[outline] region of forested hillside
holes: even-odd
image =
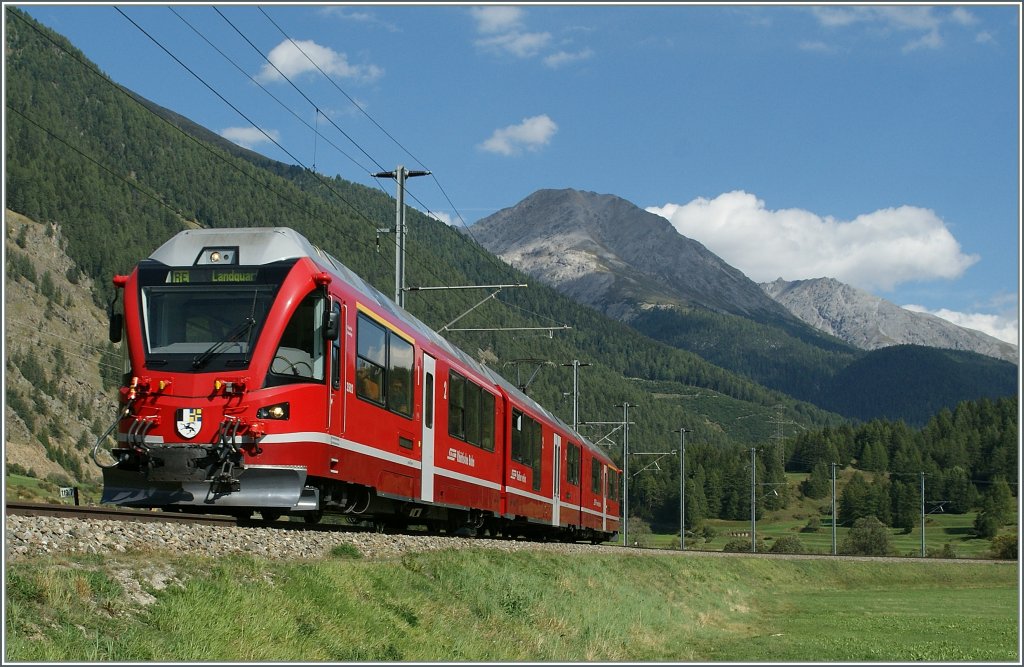
[[[165,240],[186,226],[290,226],[339,258],[386,293],[392,290],[394,244],[386,236],[377,252],[374,231],[393,222],[395,200],[386,193],[269,160],[214,140],[178,116],[162,115],[110,81],[67,42],[14,9],[8,7],[7,191],[11,209],[58,229],[75,270],[95,281],[94,302],[105,306],[111,295],[110,276],[126,272]],[[515,364],[519,358],[545,361],[530,386],[530,393],[563,417],[570,416],[571,372],[559,365],[575,359],[594,364],[581,372],[580,415],[587,421],[612,421],[622,414],[614,405],[627,401],[637,406],[630,439],[638,449],[659,447],[681,423],[695,430],[694,437],[720,447],[761,441],[771,432],[778,405],[786,417],[807,427],[839,422],[838,418],[706,362],[698,356],[658,344],[536,283],[526,289],[509,291],[459,322],[465,326],[571,326],[554,334],[450,332],[452,341],[516,381],[518,370],[526,380],[536,366]],[[453,285],[531,282],[462,235],[437,221],[411,211],[407,282],[412,285]],[[456,291],[410,293],[407,307],[431,326],[440,327],[462,314],[484,295]],[[664,385],[655,396],[647,388],[654,380]],[[611,453],[621,460],[620,446],[612,444]],[[603,434],[596,427],[591,434],[597,440]]]
[[[14,8],[6,7],[6,185],[9,208],[52,229],[71,261],[65,276],[91,280],[94,303],[105,307],[112,294],[111,275],[128,273],[136,262],[184,227],[288,226],[298,230],[386,293],[393,292],[393,240],[385,235],[377,252],[376,229],[394,222],[394,200],[388,193],[272,161],[217,139],[178,116],[144,103],[106,78],[66,41]],[[513,380],[530,378],[538,362],[542,364],[528,390],[532,396],[568,421],[571,414],[572,371],[562,366],[574,359],[593,364],[580,372],[580,416],[587,421],[621,420],[623,401],[636,406],[629,414],[631,451],[664,451],[678,440],[672,429],[688,428],[687,468],[708,490],[706,516],[740,516],[749,511],[749,447],[759,444],[758,479],[769,485],[781,481],[787,457],[778,434],[842,427],[844,419],[719,367],[696,354],[664,345],[528,279],[443,223],[411,211],[407,282],[417,286],[530,283],[527,289],[509,290],[458,322],[460,327],[572,327],[554,332],[448,332],[452,342]],[[8,355],[7,387],[16,379],[23,402],[9,406],[24,423],[34,419],[42,403],[55,400],[70,369]],[[677,508],[679,477],[673,466],[638,476],[630,488],[636,513],[646,519],[670,515]],[[464,290],[411,292],[406,307],[429,325],[439,329],[464,313],[487,294]],[[38,428],[8,432],[8,438],[23,437],[46,458],[54,438],[67,450],[79,433],[36,423]],[[7,279],[40,285],[27,279],[38,261],[28,244],[18,250],[19,273],[7,266]],[[83,327],[101,347],[107,336],[102,321]],[[621,461],[621,435],[604,441],[614,459]],[[92,421],[91,436],[107,425],[74,414],[75,425]],[[79,382],[97,384],[98,369],[85,369]],[[599,441],[608,428],[593,426],[583,432]],[[786,502],[785,494],[765,500],[765,507]]]
[[[927,491],[928,511],[963,513],[976,506],[982,510],[977,529],[987,538],[995,534],[995,526],[985,526],[985,513],[991,521],[1001,523],[1009,518],[1018,484],[1018,398],[1003,398],[962,403],[953,410],[943,408],[919,430],[910,429],[901,421],[873,420],[856,427],[846,426],[801,434],[787,443],[787,469],[811,473],[802,490],[807,497],[824,498],[830,494],[830,464],[852,465],[874,479],[869,484],[867,475],[855,476],[844,490],[839,513],[846,524],[862,516],[875,516],[888,525],[909,528],[920,522],[922,475]]]

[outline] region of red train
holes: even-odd
[[[288,513],[315,523],[327,512],[365,518],[382,528],[418,525],[445,532],[600,541],[612,539],[618,531],[620,473],[608,456],[495,372],[473,360],[294,230],[285,228],[193,229],[177,234],[127,275],[113,278],[124,293],[123,314],[111,312],[111,340],[125,339],[130,370],[120,391],[121,416],[113,463],[103,465],[105,503],[248,516],[256,512],[269,521]]]

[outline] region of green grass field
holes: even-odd
[[[455,661],[645,662],[650,661],[1018,661],[1018,570],[1016,564],[990,562],[786,560],[682,554],[588,554],[572,557],[535,551],[509,552],[478,549],[410,554],[399,559],[375,561],[353,559],[350,549],[320,561],[283,563],[248,557],[188,558],[165,553],[43,558],[7,563],[6,661],[56,662]]]

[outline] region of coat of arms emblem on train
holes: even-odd
[[[178,434],[185,438],[191,439],[197,435],[201,429],[202,415],[202,408],[197,408],[193,409],[189,408],[182,408],[177,411],[176,426]]]

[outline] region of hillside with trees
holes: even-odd
[[[173,234],[187,227],[289,226],[337,257],[385,293],[393,291],[393,241],[386,235],[377,250],[376,229],[393,223],[395,201],[388,193],[271,160],[217,139],[181,117],[141,100],[111,81],[65,40],[13,7],[6,7],[6,184],[9,208],[26,219],[6,214],[8,299],[7,310],[25,308],[48,320],[45,331],[68,337],[61,363],[53,346],[22,347],[7,356],[5,421],[26,425],[6,434],[77,479],[90,475],[83,445],[100,434],[114,416],[97,396],[71,390],[86,385],[113,397],[120,351],[107,345],[103,321],[69,319],[76,293],[104,310],[113,294],[111,276],[125,273]],[[575,359],[592,364],[580,372],[580,417],[586,421],[619,421],[624,400],[637,407],[630,411],[632,452],[674,450],[681,425],[691,430],[687,445],[687,510],[691,526],[707,517],[749,517],[750,447],[759,447],[757,476],[767,484],[781,484],[787,469],[812,473],[816,462],[860,462],[866,451],[854,435],[870,427],[882,432],[889,473],[916,473],[929,460],[945,478],[954,456],[938,452],[959,449],[940,437],[938,445],[900,424],[854,426],[839,416],[713,364],[701,356],[653,340],[540,284],[503,293],[460,321],[460,326],[555,327],[555,332],[447,332],[449,340],[516,383],[532,377],[528,393],[565,420],[572,421],[571,370],[563,366]],[[527,277],[487,253],[470,238],[429,217],[410,210],[407,283],[420,286],[528,283]],[[1011,430],[1001,398],[972,419],[949,412],[967,454],[961,464],[979,503],[984,493],[979,479],[993,481],[997,471],[1015,485],[1016,448],[1005,446]],[[659,525],[676,525],[680,478],[674,466],[664,466],[630,482],[631,507],[638,516]],[[485,295],[459,291],[410,292],[406,308],[436,330],[460,316]],[[34,230],[49,230],[52,246],[67,256],[59,275],[38,253],[50,246],[28,242]],[[587,424],[580,429],[621,463],[621,435],[606,440],[607,428]],[[758,511],[786,506],[788,491],[758,501]],[[800,432],[795,441],[777,437],[781,422]],[[88,357],[89,364],[69,363],[77,355]],[[883,456],[875,445],[867,458]]]

